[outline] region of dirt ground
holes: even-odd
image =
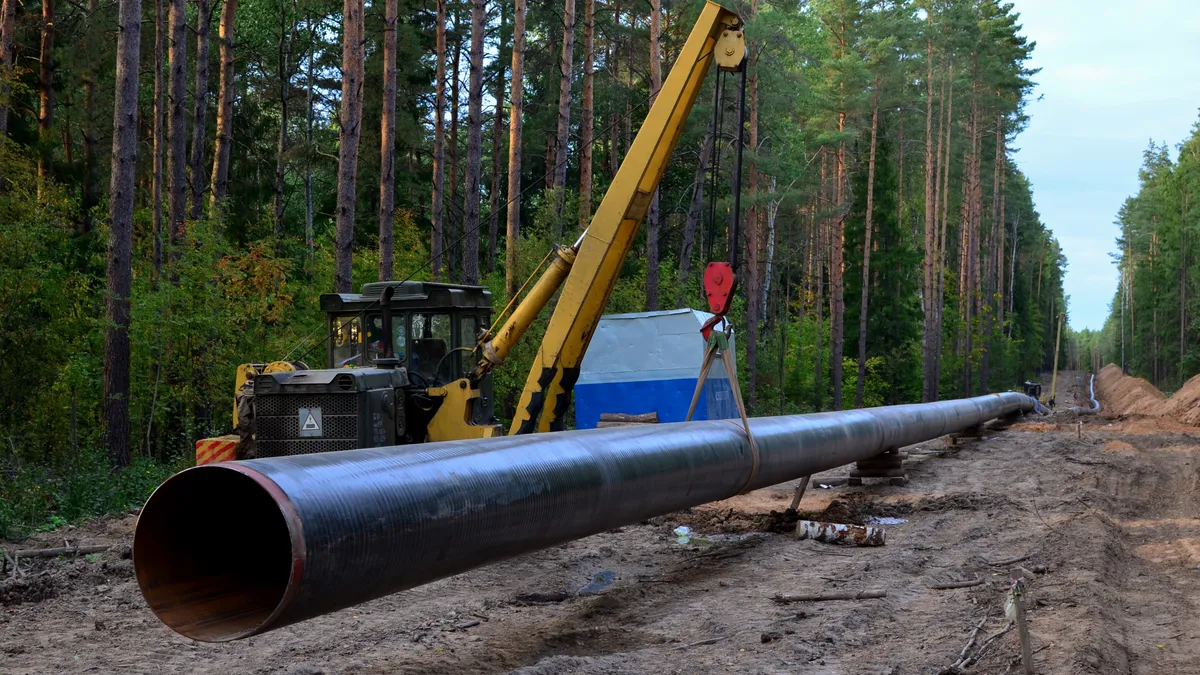
[[[0,580],[0,673],[319,673],[517,673],[532,675],[635,673],[764,673],[894,674],[938,673],[956,661],[974,627],[983,622],[977,644],[1005,627],[1002,604],[1012,571],[1029,576],[1030,625],[1038,673],[1200,673],[1200,429],[1174,426],[1155,432],[1151,419],[1140,434],[1124,431],[1135,419],[1063,413],[986,431],[980,439],[941,439],[910,448],[909,485],[846,486],[846,468],[817,476],[801,505],[802,515],[845,522],[885,516],[907,521],[888,526],[886,547],[850,548],[794,539],[773,513],[787,508],[793,486],[783,485],[540,551],[240,642],[215,645],[194,642],[169,631],[144,607],[128,559],[134,516],[106,519],[40,536],[38,540],[4,544],[6,549],[74,543],[114,543],[115,549],[88,559],[28,561],[24,577]],[[971,672],[1005,674],[1019,651],[1015,631],[1001,635]],[[773,595],[878,589],[888,591],[883,599],[778,604]],[[935,591],[932,584],[982,579],[976,587]],[[698,536],[681,545],[671,531],[683,523]],[[1060,375],[1060,390],[1076,381]]]

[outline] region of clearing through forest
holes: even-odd
[[[988,428],[980,439],[941,439],[909,448],[911,482],[903,488],[873,481],[859,488],[846,485],[847,467],[816,476],[801,505],[801,516],[849,523],[897,517],[882,548],[846,548],[792,538],[782,513],[794,487],[787,483],[540,551],[239,642],[202,644],[173,634],[147,610],[133,577],[129,549],[136,516],[111,517],[4,545],[5,550],[74,544],[112,544],[108,552],[75,559],[33,559],[22,562],[23,576],[0,579],[0,673],[114,672],[131,673],[525,673],[925,673],[938,672],[956,662],[975,626],[982,624],[979,642],[1004,628],[1002,602],[1013,567],[1032,574],[1030,623],[1038,673],[1199,673],[1200,598],[1200,430],[1172,420],[1118,415],[1115,411],[1098,416],[1063,412],[1048,418],[1029,417],[1006,429]],[[999,636],[971,672],[1004,674],[1018,651],[1016,634]],[[775,594],[886,590],[886,598],[778,604]],[[1060,402],[1071,386],[1087,380],[1083,373],[1063,373],[1059,378]],[[695,534],[685,545],[672,532],[684,524]],[[937,583],[979,581],[966,588],[935,590]],[[253,564],[232,554],[229,564]]]

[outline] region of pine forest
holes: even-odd
[[[574,243],[590,222],[704,5],[696,0],[493,0],[132,0],[22,3],[2,0],[0,44],[0,537],[138,505],[163,478],[192,462],[196,439],[228,433],[235,369],[239,363],[324,360],[322,293],[352,292],[373,281],[415,279],[487,286],[499,311],[556,245]],[[612,313],[706,306],[700,284],[705,265],[737,246],[740,282],[732,311],[742,392],[752,417],[939,400],[1013,389],[1052,366],[1064,308],[1065,253],[1039,214],[1015,149],[1037,74],[1017,10],[1002,0],[738,0],[748,47],[745,119],[737,129],[738,98],[708,76],[604,311]],[[1175,152],[1154,144],[1146,151],[1140,190],[1121,210],[1121,282],[1110,321],[1100,333],[1066,333],[1061,355],[1089,367],[1109,359],[1169,389],[1200,368],[1199,247],[1185,234],[1200,215],[1200,130]],[[494,374],[497,417],[511,420],[545,326],[545,312]],[[740,184],[740,237],[727,240]]]

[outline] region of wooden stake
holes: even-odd
[[[1031,641],[1026,620],[1024,598],[1019,584],[1015,584],[1012,591],[1015,614],[1015,621],[1018,632],[1020,644],[1023,675],[1033,675],[1032,650]]]
[[[809,484],[811,476],[804,476],[800,481],[796,488],[792,501],[788,509],[791,512],[795,512]]]

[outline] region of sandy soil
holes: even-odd
[[[845,548],[794,539],[771,512],[786,509],[793,487],[783,485],[541,551],[244,641],[218,645],[197,643],[169,631],[143,606],[127,553],[134,517],[106,519],[39,537],[44,546],[70,541],[114,543],[116,549],[89,559],[32,561],[23,578],[0,580],[0,673],[290,673],[519,673],[530,675],[633,673],[937,673],[956,660],[974,626],[983,620],[982,638],[1004,627],[1002,603],[1012,566],[1032,571],[1030,621],[1038,673],[1200,673],[1200,471],[1200,431],[1126,434],[1101,417],[1063,415],[1038,420],[1055,428],[988,430],[980,440],[934,441],[910,449],[910,483],[903,487],[874,484],[848,488],[843,469],[818,476],[800,508],[810,516],[860,522],[873,515],[907,519],[887,528],[888,544],[881,548]],[[774,594],[884,588],[884,599],[777,604]],[[1019,650],[1015,634],[1002,635],[972,672],[1003,674]],[[686,545],[677,544],[672,529],[685,523],[701,535]],[[933,590],[931,584],[976,579],[983,584],[958,590]],[[1019,563],[990,564],[1025,556]]]

